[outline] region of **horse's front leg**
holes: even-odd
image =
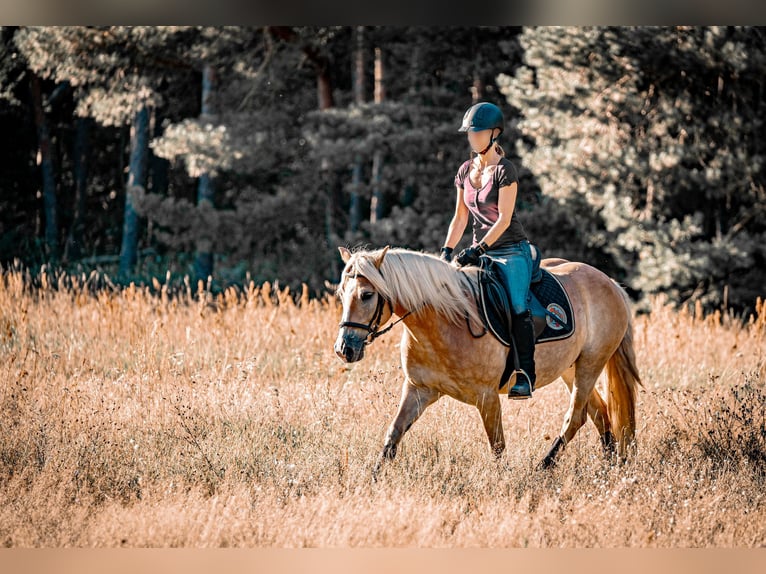
[[[487,392],[483,393],[480,397],[477,404],[492,451],[495,457],[499,459],[505,449],[505,443],[501,413],[501,406],[498,394],[494,388],[490,388]]]
[[[420,416],[427,407],[438,399],[440,394],[432,388],[415,386],[409,379],[405,379],[402,390],[402,395],[397,413],[388,430],[381,455],[373,471],[373,480],[376,480],[377,476],[384,461],[395,458],[398,444],[405,433]]]

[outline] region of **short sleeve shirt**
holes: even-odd
[[[455,177],[455,185],[463,190],[463,199],[472,216],[473,224],[473,240],[474,244],[478,243],[497,220],[499,215],[498,205],[499,189],[518,182],[517,172],[512,162],[505,158],[501,158],[500,162],[495,166],[492,178],[480,189],[475,188],[471,182],[469,175],[474,160],[468,160],[461,165]],[[517,216],[517,211],[514,206],[511,223],[498,240],[491,247],[497,248],[528,239],[523,226]]]

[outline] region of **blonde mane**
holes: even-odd
[[[389,300],[400,305],[409,311],[415,312],[424,307],[429,306],[455,324],[462,324],[467,317],[473,324],[482,324],[471,292],[478,287],[470,285],[473,280],[463,269],[458,269],[433,255],[402,249],[388,249],[379,271],[375,264],[383,250],[367,251],[359,251],[354,253],[344,269],[338,291],[343,289],[347,277],[359,274],[367,278],[375,289]]]

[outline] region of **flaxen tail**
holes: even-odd
[[[630,301],[625,291],[617,285],[623,297],[629,317],[627,330],[620,345],[608,361],[606,367],[608,386],[607,406],[612,432],[618,444],[619,455],[624,459],[635,443],[636,419],[635,408],[638,385],[642,385],[636,364],[635,353],[633,343],[633,322]]]

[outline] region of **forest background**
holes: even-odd
[[[751,314],[766,284],[766,205],[763,110],[766,32],[758,27],[568,28],[469,27],[138,27],[1,27],[0,36],[0,264],[97,276],[117,284],[208,279],[210,288],[273,281],[320,296],[341,273],[337,245],[393,245],[434,252],[442,245],[455,203],[454,174],[469,153],[465,137],[457,132],[464,110],[479,100],[500,105],[507,120],[501,143],[521,174],[518,214],[545,256],[585,261],[617,278],[640,303],[661,292],[679,307],[690,303]]]

